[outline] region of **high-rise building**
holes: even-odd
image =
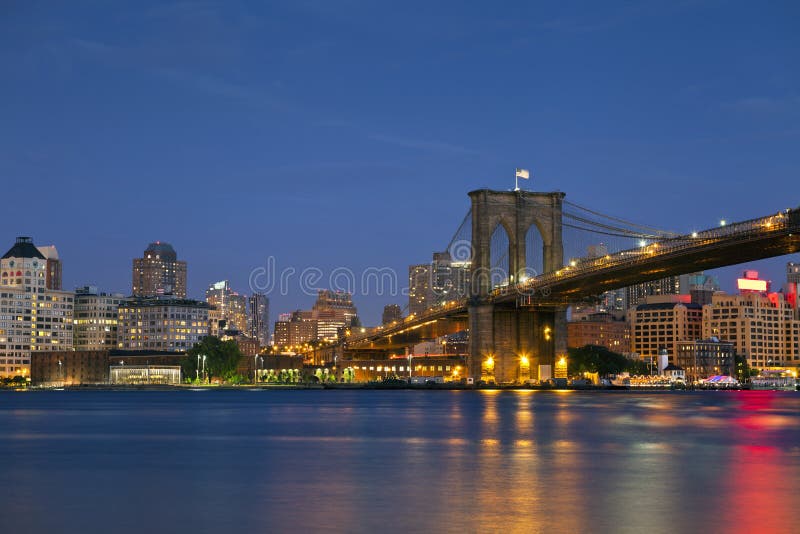
[[[118,322],[118,309],[125,296],[118,294],[110,294],[99,292],[97,287],[91,286],[85,286],[76,290],[74,299],[73,340],[75,351],[109,350],[117,348]]]
[[[171,351],[183,352],[187,351],[209,334],[209,303],[165,296],[155,297],[133,297],[125,300],[119,305],[118,345],[119,349],[132,350]]]
[[[468,295],[470,282],[470,261],[454,261],[449,251],[433,253],[432,263],[427,264],[409,265],[409,302],[408,306],[410,314],[417,314],[444,302],[461,299]]]
[[[239,294],[231,289],[228,280],[223,280],[213,284],[206,290],[206,301],[212,306],[219,311],[218,319],[226,322],[224,330],[235,330],[242,333],[248,333],[248,323],[247,300],[245,296]]]
[[[255,293],[248,298],[249,309],[248,307],[249,330],[250,336],[258,339],[260,346],[265,347],[269,344],[269,299],[263,293]]]
[[[800,263],[788,262],[787,265],[787,282],[791,283],[800,284]]]
[[[795,316],[793,310],[782,294],[776,293],[747,292],[739,295],[714,294],[711,304],[704,306],[703,336],[707,338],[713,337],[733,343],[737,354],[745,357],[752,368],[761,369],[767,367],[797,366],[800,362],[800,323]]]
[[[317,299],[312,308],[312,312],[332,312],[334,320],[338,320],[349,326],[357,316],[357,310],[353,303],[351,293],[342,291],[324,290],[319,290]]]
[[[625,303],[627,309],[631,309],[641,303],[643,303],[648,296],[671,295],[677,295],[681,293],[680,280],[680,276],[670,276],[665,278],[633,285],[625,288]]]
[[[689,295],[693,287],[698,292],[697,297],[701,299],[711,296],[704,292],[710,288],[718,289],[718,283],[714,277],[706,276],[701,273],[675,275],[652,281],[645,282],[624,288],[625,299],[625,309],[629,310],[641,303],[648,297],[667,295]]]
[[[639,304],[628,312],[631,340],[631,352],[638,354],[644,361],[656,361],[660,350],[666,350],[672,363],[676,361],[678,342],[699,340],[702,332],[702,320],[703,310],[701,306],[691,303],[687,294],[684,298],[677,296],[673,299],[648,297],[643,304]]]
[[[223,319],[221,310],[211,306],[208,312],[209,322],[209,336],[221,337],[227,328],[227,322]]]
[[[18,237],[16,242],[0,260],[0,376],[25,376],[29,374],[31,353],[39,351],[73,350],[73,317],[74,293],[60,290],[61,265],[55,247],[42,247],[46,254],[34,245],[30,237]]]
[[[325,290],[320,290],[316,301],[310,313],[304,311],[304,320],[313,320],[317,322],[316,331],[317,340],[333,340],[337,339],[341,330],[354,325],[358,322],[357,310],[352,301],[352,294],[348,292]]]
[[[177,298],[184,299],[186,295],[187,265],[185,261],[177,260],[176,252],[170,244],[158,241],[150,244],[144,253],[142,258],[133,259],[133,273],[132,288],[133,296],[142,297],[151,297],[161,295],[172,295]]]
[[[409,301],[408,306],[409,314],[417,314],[425,311],[431,304],[431,277],[432,269],[430,264],[409,265],[409,290],[408,295]]]
[[[402,319],[402,311],[399,305],[395,304],[389,304],[384,307],[382,317],[382,324],[385,325]]]
[[[794,308],[796,318],[800,320],[800,300],[798,296],[800,285],[800,264],[789,262],[787,265],[787,282],[784,288],[784,293],[787,301],[792,308]]]
[[[453,260],[450,253],[446,251],[434,253],[431,265],[431,278],[430,282],[431,298],[427,306],[434,306],[443,302],[460,299],[467,296],[470,282],[470,262],[459,262]]]
[[[720,291],[720,286],[718,280],[715,276],[708,275],[701,273],[688,275],[688,291],[691,298],[691,302],[703,306],[710,303],[713,296],[716,292]],[[685,289],[681,286],[681,290]]]

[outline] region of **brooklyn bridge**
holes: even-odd
[[[336,344],[323,350],[322,357],[326,361],[345,360],[363,355],[397,352],[422,341],[465,331],[469,333],[467,376],[478,378],[489,361],[495,378],[499,382],[516,382],[522,363],[535,370],[539,365],[554,365],[556,358],[566,353],[566,312],[568,305],[583,302],[606,291],[676,275],[691,273],[800,251],[800,208],[785,209],[754,219],[736,222],[722,221],[712,228],[680,234],[633,223],[568,202],[564,192],[498,191],[483,189],[470,192],[471,207],[445,249],[470,267],[467,294],[432,304],[428,309],[395,322],[373,328],[353,329]]]

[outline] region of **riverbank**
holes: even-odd
[[[636,387],[580,385],[572,385],[564,387],[521,385],[469,385],[458,383],[428,384],[411,384],[400,382],[376,383],[292,384],[201,385],[188,384],[180,385],[114,385],[106,384],[52,387],[2,388],[0,391],[23,391],[27,392],[44,391],[271,391],[304,390],[437,390],[449,391],[458,390],[541,391],[629,391],[640,392],[663,391],[720,391],[715,389],[672,388],[668,386]]]

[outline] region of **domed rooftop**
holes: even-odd
[[[176,253],[172,246],[169,243],[158,241],[149,244],[144,253],[145,257],[152,256],[157,256],[163,259],[176,260]]]

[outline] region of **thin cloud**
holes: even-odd
[[[262,89],[247,85],[234,83],[223,79],[203,74],[198,74],[172,68],[161,68],[156,71],[159,75],[201,92],[226,98],[256,107],[286,110],[290,107],[287,103]]]
[[[725,103],[724,106],[730,108],[740,111],[755,113],[784,113],[792,111],[796,111],[800,109],[800,96],[771,97],[759,96],[741,98],[732,102]]]
[[[462,146],[445,142],[417,139],[412,139],[380,134],[369,134],[367,138],[377,141],[397,146],[434,152],[457,154],[468,154],[473,155],[478,153],[478,151]]]

